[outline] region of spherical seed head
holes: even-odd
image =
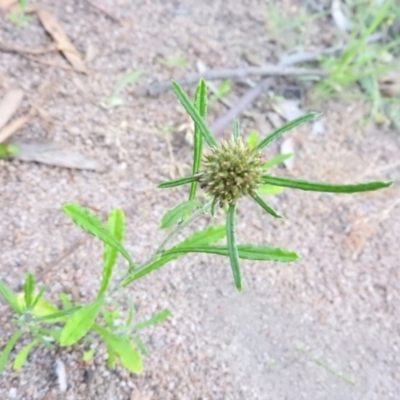
[[[254,194],[262,182],[262,167],[264,163],[262,155],[240,139],[229,141],[221,141],[220,145],[211,149],[211,152],[204,156],[202,168],[202,175],[200,181],[206,192],[215,199],[215,201],[222,205],[227,204],[235,204],[238,199],[245,196]]]

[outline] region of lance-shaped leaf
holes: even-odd
[[[115,265],[118,257],[118,250],[106,243],[104,243],[103,265],[102,280],[98,294],[98,298],[104,295],[108,287],[113,271]],[[115,209],[109,214],[107,227],[109,231],[113,236],[117,240],[122,244],[125,232],[125,215],[121,209]]]
[[[47,285],[42,285],[39,291],[35,296],[33,299],[31,307],[34,311],[40,300],[41,300],[44,293],[47,287],[45,286]]]
[[[278,213],[270,206],[259,196],[256,194],[253,196],[252,196],[255,201],[266,211],[272,216],[276,218],[283,218],[282,215],[281,215]]]
[[[247,138],[247,142],[250,147],[251,148],[255,150],[258,144],[258,138],[259,136],[257,131],[252,131]]]
[[[139,323],[134,326],[133,329],[137,330],[145,328],[162,322],[166,320],[171,315],[171,311],[167,309],[158,313],[147,320]]]
[[[17,370],[21,369],[28,357],[33,347],[39,343],[39,339],[35,339],[32,341],[27,345],[22,348],[15,358],[13,366],[14,369]]]
[[[275,177],[267,175],[262,176],[264,183],[278,186],[310,191],[341,193],[351,193],[372,191],[388,187],[393,183],[390,181],[379,181],[354,184],[335,184],[316,182],[312,182],[304,180],[300,180],[289,178]]]
[[[177,245],[170,250],[165,251],[159,258],[132,273],[123,283],[124,287],[136,280],[142,277],[187,253],[184,249],[188,247],[202,246],[215,243],[223,239],[226,234],[226,227],[221,225],[222,226],[210,226],[204,230],[196,231],[182,242]],[[176,251],[171,251],[175,249]]]
[[[226,229],[224,225],[220,225],[216,226],[212,225],[205,229],[197,231],[193,233],[183,241],[175,246],[173,248],[180,248],[180,249],[192,246],[197,246],[208,245],[216,243],[221,240],[226,236]]]
[[[33,275],[30,273],[28,273],[25,280],[24,287],[24,295],[26,307],[28,309],[30,309],[32,305],[33,299],[33,294],[35,286],[35,281]]]
[[[207,143],[210,147],[217,146],[217,142],[215,138],[209,129],[203,118],[199,112],[196,108],[192,103],[180,85],[176,82],[172,80],[172,86],[175,93],[177,97],[183,106],[194,122],[196,124],[197,124],[203,136]]]
[[[230,205],[228,209],[226,226],[227,244],[228,253],[235,284],[236,288],[240,291],[242,290],[241,273],[240,267],[238,250],[236,240],[235,223],[236,205]]]
[[[4,298],[11,307],[17,314],[21,314],[22,313],[22,309],[17,298],[17,296],[0,278],[0,292]]]
[[[158,185],[158,188],[169,188],[178,186],[193,182],[198,181],[200,176],[198,175],[193,175],[195,176],[190,176],[181,178],[174,180],[164,182]]]
[[[286,249],[269,247],[270,246],[259,246],[247,244],[237,245],[239,258],[251,260],[265,261],[292,262],[298,260],[299,256],[295,253]],[[215,255],[228,256],[229,254],[227,246],[192,246],[194,247],[176,248],[170,249],[165,253],[171,255],[175,254],[198,253],[217,254]]]
[[[142,355],[147,356],[149,355],[149,353],[146,347],[140,338],[136,336],[132,335],[131,336],[131,340],[133,340],[136,346],[142,354]]]
[[[38,321],[51,321],[51,323],[65,321],[66,319],[65,317],[69,315],[82,308],[82,306],[76,306],[68,309],[59,311],[49,314],[44,315],[37,318],[35,319]]]
[[[192,171],[193,175],[197,174],[200,168],[201,164],[201,159],[203,148],[203,143],[204,139],[202,134],[201,129],[198,124],[195,124],[194,135],[194,145],[193,166]],[[195,96],[195,107],[198,111],[201,117],[206,121],[207,113],[207,87],[205,81],[201,79],[197,88]],[[191,185],[189,199],[190,200],[194,199],[197,191],[198,183],[197,181],[193,181]]]
[[[238,119],[236,117],[233,122],[233,137],[235,141],[239,139],[240,135],[240,123]]]
[[[60,346],[69,346],[74,344],[87,334],[87,333],[92,327],[103,305],[104,301],[102,298],[88,305],[81,308],[77,311],[70,317],[62,330],[60,337]]]
[[[114,248],[128,261],[129,265],[133,268],[136,266],[128,252],[122,245],[103,224],[99,217],[88,209],[75,204],[71,203],[63,206],[64,212],[81,228],[92,235],[98,238],[105,243]]]
[[[293,156],[293,153],[289,153],[287,154],[282,154],[275,157],[265,163],[262,168],[264,170],[270,169],[282,163],[287,160]]]
[[[134,271],[130,276],[125,279],[122,285],[125,287],[134,281],[138,279],[163,266],[173,260],[178,258],[184,254],[178,252],[174,254],[163,254],[160,258],[153,261],[149,264],[145,265],[144,267]]]
[[[193,199],[182,203],[170,210],[162,217],[160,225],[160,229],[165,229],[169,228],[178,222],[182,218],[195,209],[201,206],[201,203],[197,200]]]
[[[117,359],[116,353],[113,348],[109,345],[107,347],[108,356],[107,365],[110,370],[114,370],[115,368],[115,363]]]
[[[261,186],[260,184],[257,190],[258,194],[266,195],[270,196],[274,196],[278,195],[284,191],[284,189],[283,187],[266,184],[262,184]]]
[[[19,331],[15,332],[6,345],[3,350],[0,357],[0,374],[2,374],[4,370],[8,360],[9,355],[14,347],[17,341],[19,340],[23,333],[23,330],[17,330]]]
[[[258,144],[257,149],[260,150],[267,146],[273,141],[288,131],[304,123],[312,120],[320,116],[322,114],[314,112],[310,112],[294,120],[289,122],[276,130],[264,139]]]
[[[102,327],[98,325],[94,325],[93,329],[99,333],[110,349],[111,348],[119,357],[122,365],[131,372],[136,374],[140,374],[143,370],[143,363],[139,353],[126,339],[119,337]]]

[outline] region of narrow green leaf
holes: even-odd
[[[18,154],[18,148],[15,146],[10,144],[0,143],[0,159],[3,158],[10,157],[14,155]]]
[[[249,146],[253,149],[255,149],[257,147],[258,143],[258,136],[259,136],[257,131],[252,131],[249,135],[247,139],[247,142]]]
[[[139,330],[147,327],[153,325],[160,323],[166,320],[171,315],[171,311],[167,309],[158,313],[147,320],[137,324],[134,327],[135,330]]]
[[[26,307],[28,309],[30,309],[32,304],[32,299],[33,293],[35,286],[35,281],[33,275],[30,273],[28,273],[25,280],[24,287],[24,295]]]
[[[132,373],[139,374],[143,371],[143,365],[142,360],[138,351],[125,339],[117,336],[100,326],[94,325],[94,330],[97,331],[107,344],[119,357],[123,366]]]
[[[210,213],[213,218],[216,214],[216,209],[218,202],[218,200],[214,197],[211,204]]]
[[[259,186],[257,190],[259,194],[273,196],[278,195],[284,191],[284,189],[283,187],[266,184],[263,184]]]
[[[171,227],[177,223],[178,221],[196,208],[200,208],[201,204],[198,200],[189,200],[182,203],[170,210],[163,216],[161,220],[160,229],[166,229]]]
[[[183,241],[175,246],[173,248],[183,248],[193,246],[198,246],[207,245],[211,244],[216,243],[226,237],[226,228],[224,225],[220,225],[216,226],[212,225],[203,230],[200,230],[195,232],[189,236]]]
[[[118,79],[116,86],[116,93],[120,92],[129,85],[139,80],[143,74],[143,70],[136,70]]]
[[[276,130],[264,139],[259,143],[257,149],[260,150],[267,146],[269,144],[276,139],[288,131],[289,131],[303,123],[310,121],[320,116],[322,114],[315,112],[310,112],[294,120],[289,122]]]
[[[17,355],[14,361],[13,367],[16,371],[17,370],[21,369],[28,357],[30,352],[33,348],[33,347],[39,343],[39,340],[35,339],[34,340],[20,350],[20,351]]]
[[[175,246],[173,249],[181,249],[175,252],[171,252],[167,251],[163,253],[161,257],[143,268],[137,270],[123,282],[123,286],[125,287],[132,282],[142,277],[185,254],[185,252],[181,250],[192,246],[201,246],[215,243],[223,239],[226,234],[226,226],[210,226],[204,230],[196,231],[182,242]]]
[[[135,343],[140,352],[145,356],[148,356],[149,354],[149,353],[146,347],[140,338],[136,336],[132,335],[131,338]]]
[[[103,299],[100,299],[88,305],[83,307],[77,311],[73,313],[71,317],[67,321],[61,333],[60,338],[60,346],[69,346],[74,344],[87,334],[93,325],[104,303]]]
[[[233,122],[233,137],[236,142],[240,137],[240,123],[238,119],[236,117]]]
[[[50,342],[49,338],[43,336],[37,331],[35,331],[31,329],[31,333],[34,338],[40,342],[38,343],[40,343],[46,347],[51,350],[55,348],[56,346]]]
[[[207,143],[210,147],[217,146],[217,142],[215,138],[209,129],[203,118],[195,107],[190,100],[180,85],[176,82],[172,80],[172,86],[175,94],[187,112],[193,120],[195,124],[197,124],[203,136]]]
[[[217,89],[217,90],[213,95],[210,100],[210,104],[211,103],[223,98],[225,96],[230,92],[232,84],[231,80],[227,79],[221,83]]]
[[[42,285],[39,291],[33,300],[31,307],[32,309],[36,309],[35,308],[40,300],[41,300],[44,293],[46,289],[46,285]]]
[[[393,183],[392,181],[369,182],[357,184],[336,184],[313,182],[289,178],[275,177],[267,175],[263,175],[263,179],[264,183],[277,186],[286,187],[308,191],[328,192],[337,193],[354,193],[359,192],[372,191],[388,187]]]
[[[107,347],[108,356],[107,365],[110,370],[114,370],[115,369],[116,357],[117,359],[116,354],[113,348],[109,345]]]
[[[19,304],[16,294],[0,279],[0,292],[4,298],[11,307],[17,314],[21,314],[22,310]]]
[[[118,250],[106,243],[104,243],[103,265],[102,280],[98,294],[98,298],[102,297],[105,293],[108,287],[118,256]],[[107,227],[109,231],[112,235],[118,242],[122,244],[124,238],[125,230],[125,216],[123,210],[116,208],[109,214]]]
[[[193,166],[192,170],[193,176],[199,172],[201,165],[201,158],[203,150],[203,145],[204,139],[199,126],[195,123],[194,136],[194,145]],[[195,96],[195,107],[199,112],[200,116],[206,121],[207,113],[207,87],[205,82],[202,78],[198,85]],[[194,199],[197,191],[198,184],[197,180],[191,183],[189,199],[190,200]]]
[[[293,153],[290,153],[286,154],[282,154],[275,157],[264,164],[262,168],[265,170],[270,169],[282,163],[293,156]]]
[[[278,213],[270,206],[265,202],[264,201],[261,197],[256,194],[256,195],[253,196],[253,199],[266,211],[272,216],[276,218],[283,218],[282,215],[281,215]]]
[[[90,234],[98,238],[105,243],[116,249],[128,262],[133,269],[136,266],[129,254],[122,245],[103,224],[99,217],[88,209],[75,204],[71,203],[63,206],[64,211],[77,225]]]
[[[196,176],[190,176],[169,181],[164,182],[158,185],[158,188],[169,188],[178,186],[194,182],[199,180],[199,175],[194,175]]]
[[[126,322],[126,326],[128,326],[128,327],[132,324],[135,314],[135,307],[133,302],[132,299],[130,299],[128,300],[129,304],[129,309],[127,318]]]
[[[73,307],[72,303],[69,297],[66,293],[62,292],[59,295],[59,297],[64,309],[69,309]]]
[[[244,245],[237,245],[239,258],[251,260],[267,261],[290,262],[295,261],[299,258],[297,254],[288,250],[266,246]],[[229,256],[228,248],[225,246],[209,246],[205,245],[203,246],[198,246],[179,248],[175,248],[168,250],[166,255],[194,253],[203,253],[214,254],[224,256]]]
[[[226,227],[227,245],[228,253],[232,270],[233,275],[236,288],[240,291],[242,290],[241,273],[240,267],[238,250],[236,242],[235,221],[236,205],[230,205],[228,209]]]
[[[72,314],[76,311],[82,309],[82,306],[76,306],[68,309],[44,315],[39,316],[36,320],[37,321],[50,321],[51,319],[51,323],[57,322],[55,321],[56,319],[58,323],[59,322],[61,322],[65,321],[65,317]]]
[[[178,258],[184,254],[178,252],[175,254],[164,254],[158,259],[145,266],[142,268],[135,271],[128,277],[124,281],[122,285],[125,287],[134,281],[143,277],[151,272],[160,268],[166,264]]]
[[[21,330],[17,330],[19,331],[15,332],[8,342],[4,348],[2,353],[0,357],[0,375],[3,373],[8,360],[8,358],[17,341],[19,340],[23,333],[23,331]]]

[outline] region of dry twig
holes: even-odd
[[[52,45],[48,47],[32,48],[25,48],[21,47],[8,43],[7,43],[0,41],[0,51],[14,53],[20,53],[34,55],[38,55],[45,54],[51,52],[58,51],[59,49],[54,45]]]
[[[228,79],[241,79],[253,76],[316,76],[320,77],[327,76],[328,72],[319,69],[301,68],[295,68],[278,64],[279,65],[271,65],[260,67],[251,67],[232,69],[211,70],[200,74],[194,73],[177,79],[181,85],[190,85],[198,82],[200,78],[204,78],[206,81]],[[169,80],[154,84],[148,87],[139,89],[139,94],[153,96],[157,96],[170,89],[171,85]]]
[[[211,130],[214,134],[218,134],[230,124],[233,119],[237,117],[264,92],[270,88],[273,83],[273,79],[269,77],[264,79],[256,86],[244,94],[233,106],[228,112],[216,120],[211,126]],[[305,52],[299,52],[282,58],[281,60],[275,68],[283,70],[287,69],[288,66],[300,63],[314,61],[320,57],[321,53]]]

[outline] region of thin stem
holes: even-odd
[[[199,218],[204,215],[204,206],[195,212],[188,218],[179,222],[174,229],[172,229],[160,244],[153,255],[145,264],[148,264],[154,261],[158,254],[162,253],[169,242],[176,237],[179,232],[183,229],[189,226]]]
[[[211,202],[207,202],[203,207],[199,209],[195,212],[187,219],[182,221],[175,226],[175,228],[170,231],[162,241],[153,254],[150,258],[133,270],[137,273],[145,268],[154,261],[159,254],[163,252],[169,243],[185,228],[192,224],[201,217],[206,214],[205,210],[207,210]],[[115,287],[111,292],[110,290],[109,298],[118,290],[122,287],[122,283],[132,274],[132,271],[128,271],[118,282]]]

